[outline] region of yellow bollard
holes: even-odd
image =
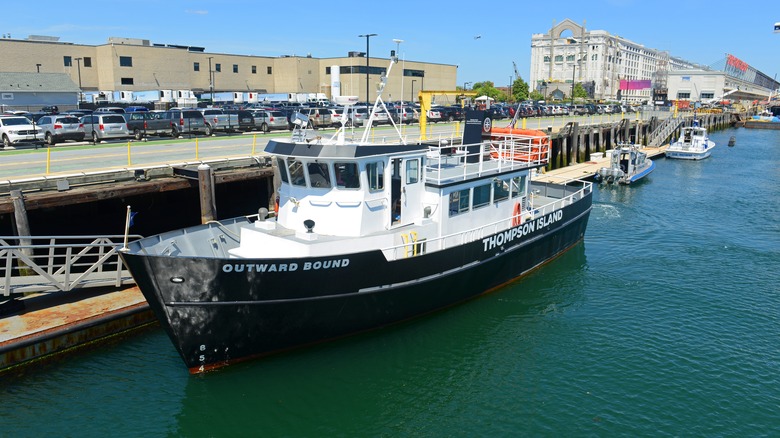
[[[256,139],[256,134],[253,134],[253,139],[251,155],[255,155]]]
[[[47,148],[47,154],[46,169],[46,173],[47,175],[50,174],[50,165],[51,157],[50,159],[51,153],[51,147]]]
[[[523,117],[525,118],[522,118],[522,129],[526,129],[527,118]]]
[[[127,146],[127,158],[128,166],[130,166],[132,165],[131,160],[131,143],[132,142],[128,141]]]
[[[199,147],[198,138],[196,137],[195,147],[196,151],[196,155],[195,159],[198,160],[199,158]]]

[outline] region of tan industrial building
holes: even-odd
[[[190,90],[197,95],[211,92],[298,93],[321,93],[331,98],[331,66],[340,66],[341,95],[358,96],[360,100],[366,100],[366,58],[362,52],[349,52],[348,56],[336,58],[319,58],[296,56],[269,57],[205,52],[205,48],[164,44],[153,44],[149,40],[111,37],[106,44],[94,46],[61,42],[55,37],[31,36],[26,39],[0,39],[0,51],[3,55],[0,72],[65,73],[87,94],[93,92],[136,92],[154,90]],[[456,86],[457,66],[404,60],[398,63],[390,73],[384,95],[385,100],[410,100],[420,88],[454,90]],[[388,53],[378,57],[370,56],[368,98],[374,100],[381,75],[385,73],[390,62]]]

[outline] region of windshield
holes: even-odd
[[[15,117],[11,118],[2,118],[2,125],[6,126],[27,125],[31,125],[30,120],[24,117]]]

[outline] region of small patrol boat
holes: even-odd
[[[712,153],[712,149],[716,146],[715,142],[708,138],[708,133],[706,128],[699,126],[697,121],[694,121],[693,126],[682,128],[679,138],[672,142],[665,152],[666,158],[691,160],[702,160],[709,157]]]
[[[655,167],[655,163],[647,157],[647,153],[641,151],[637,145],[633,144],[621,143],[615,149],[608,151],[610,162],[610,166],[601,168],[595,176],[597,180],[606,183],[612,183],[628,185],[641,179],[653,171]]]

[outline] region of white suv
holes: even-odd
[[[20,143],[43,144],[43,130],[33,125],[28,118],[21,116],[0,116],[0,137],[2,138],[3,146],[7,148]]]

